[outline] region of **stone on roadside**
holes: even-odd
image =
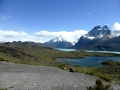
[[[69,69],[70,72],[75,72],[75,71],[71,66]]]

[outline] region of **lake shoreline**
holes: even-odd
[[[118,61],[120,62],[120,57],[104,57],[100,56],[102,57],[98,56],[87,56],[83,58],[60,58],[56,61],[63,63],[67,63],[74,66],[77,65],[82,66],[103,66],[103,65],[99,63],[101,62],[109,60]],[[88,64],[86,64],[87,61]],[[97,65],[95,65],[95,64],[96,64]]]
[[[73,51],[79,51],[92,52],[97,52],[106,53],[119,54],[120,54],[120,51],[102,51],[90,50],[85,50],[73,49],[69,49],[59,48],[55,48],[55,49],[68,52]]]

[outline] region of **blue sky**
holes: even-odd
[[[42,37],[40,33],[43,31],[52,32],[61,32],[59,31],[73,32],[77,30],[84,30],[89,31],[95,26],[98,24],[99,24],[102,26],[106,24],[107,24],[112,30],[114,26],[116,28],[114,25],[117,24],[116,27],[117,25],[117,29],[120,29],[120,0],[0,0],[0,30],[5,33],[5,31],[9,31],[13,32],[20,33],[22,32],[27,34],[29,36],[30,34],[33,38],[36,34],[41,37]],[[39,32],[40,35],[38,35]],[[42,33],[43,34],[46,32]]]

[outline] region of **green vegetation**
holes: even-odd
[[[109,82],[111,82],[120,83],[120,66],[116,66],[102,67],[85,67],[75,66],[77,67],[72,67],[74,68],[76,72],[80,72],[80,73],[92,75],[100,77],[100,78],[105,80]]]
[[[12,86],[8,88],[0,88],[0,90],[8,90],[13,88],[13,86]]]
[[[6,88],[4,89],[0,89],[1,90],[9,90]]]
[[[114,90],[110,88],[112,86],[110,85],[103,85],[102,81],[98,79],[96,81],[96,85],[92,87],[93,86],[87,87],[87,90]]]
[[[66,52],[57,50],[47,47],[43,46],[40,44],[31,43],[27,42],[23,43],[24,42],[14,42],[12,43],[1,44],[0,47],[0,61],[3,61],[17,63],[33,65],[40,65],[51,66],[58,67],[65,70],[69,70],[69,68],[73,68],[76,72],[78,72],[86,74],[98,76],[103,79],[107,81],[113,82],[120,83],[120,65],[113,64],[116,66],[111,65],[113,66],[99,67],[86,67],[76,66],[72,66],[68,64],[63,64],[57,61],[58,58],[83,58],[87,56],[113,56],[120,57],[120,55],[118,54],[102,53],[90,52],[80,51],[76,51]]]
[[[120,62],[115,61],[111,60],[107,60],[109,61],[101,62],[100,63],[107,66],[116,66],[120,65]]]

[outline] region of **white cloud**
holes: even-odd
[[[5,16],[1,16],[0,20],[1,18],[1,20],[5,20],[7,18]]]
[[[33,36],[28,35],[26,32],[21,31],[19,32],[7,30],[1,30],[0,28],[0,41],[10,42],[15,41],[29,41],[33,40]]]
[[[65,37],[65,39],[71,42],[75,41],[74,40],[74,37],[78,37],[78,38],[82,35],[86,34],[88,32],[84,30],[78,30],[72,31],[66,32],[68,31],[60,31],[52,32],[44,30],[37,32],[36,32],[31,35],[30,35],[27,33],[23,31],[18,31],[20,32],[9,30],[1,30],[0,28],[0,41],[10,42],[15,41],[27,41],[42,42],[40,43],[46,42],[57,37],[61,35],[64,37]]]
[[[44,42],[48,41],[49,40],[57,37],[61,35],[67,40],[71,42],[75,41],[74,40],[74,37],[78,37],[78,38],[83,35],[87,33],[88,32],[84,30],[80,30],[70,31],[69,32],[65,31],[51,32],[43,30],[44,31],[37,32],[33,34],[39,38],[43,38]]]
[[[116,21],[112,27],[113,30],[120,30],[120,23],[117,22]]]
[[[12,18],[12,16],[10,16],[2,15],[0,18],[0,20],[4,20],[8,18]]]

